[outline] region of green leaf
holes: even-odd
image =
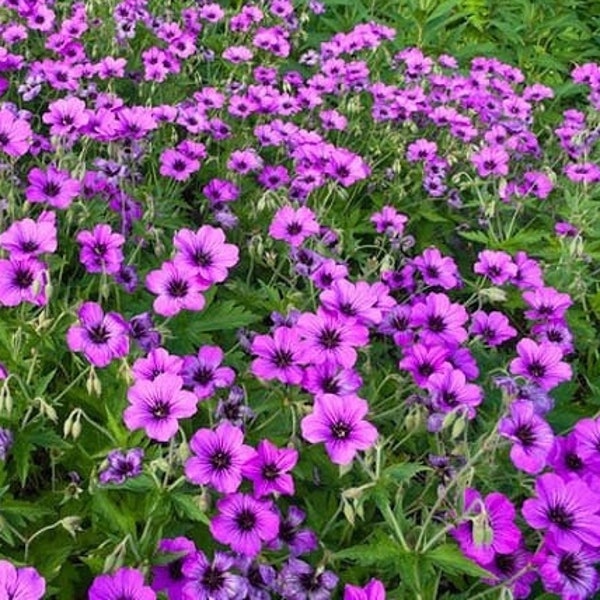
[[[429,467],[415,463],[404,463],[390,466],[384,470],[384,475],[399,482],[410,480],[413,477],[420,472],[432,470]]]
[[[200,508],[192,496],[181,494],[171,494],[170,499],[174,506],[175,510],[180,517],[189,519],[197,522],[201,522],[207,525],[210,523],[209,519],[205,513]]]
[[[493,577],[491,573],[483,569],[464,556],[458,547],[449,544],[445,544],[432,550],[426,554],[426,558],[447,573],[451,575],[464,574],[479,577]]]

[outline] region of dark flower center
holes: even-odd
[[[178,172],[182,172],[185,170],[187,165],[186,162],[180,159],[176,159],[178,160],[175,160],[172,166],[174,171]]]
[[[437,315],[429,317],[427,324],[430,331],[436,333],[441,333],[446,329],[446,325],[442,316]]]
[[[538,378],[544,377],[546,373],[546,367],[540,363],[536,361],[531,363],[528,367],[528,371],[531,376]]]
[[[417,368],[418,373],[423,376],[426,377],[430,376],[434,371],[434,369],[431,363],[427,362],[420,364]]]
[[[185,297],[188,293],[189,289],[189,285],[186,281],[179,279],[175,279],[170,281],[168,285],[167,290],[170,296],[177,298]]]
[[[356,316],[357,312],[356,308],[349,302],[340,305],[340,310],[344,315],[349,316]]]
[[[193,381],[201,385],[207,385],[213,380],[214,374],[213,370],[203,366],[199,366],[195,371],[193,377]]]
[[[39,246],[40,245],[36,242],[32,240],[29,240],[21,244],[21,250],[24,252],[33,252],[37,250]]]
[[[457,401],[457,395],[453,392],[452,392],[447,391],[442,393],[442,399],[445,404],[449,406],[451,406],[456,405]]]
[[[60,186],[56,183],[52,182],[47,182],[43,187],[43,191],[46,196],[53,197],[57,196],[60,192],[61,190]]]
[[[99,242],[93,246],[93,252],[96,256],[101,257],[105,255],[107,251],[107,246],[105,243]]]
[[[439,270],[437,267],[433,266],[428,266],[426,269],[426,275],[432,278],[438,278],[440,274],[439,275]]]
[[[353,428],[349,424],[339,421],[331,426],[331,432],[334,438],[340,440],[347,439]]]
[[[215,592],[223,587],[225,579],[223,572],[215,567],[210,566],[206,568],[206,569],[202,577],[201,582],[203,586],[211,592]]]
[[[232,459],[230,454],[222,450],[217,450],[210,458],[210,463],[213,468],[218,471],[224,470],[230,467],[232,462]]]
[[[581,582],[583,579],[581,571],[581,565],[574,553],[566,553],[561,559],[558,565],[558,570],[572,582]]]
[[[293,354],[290,350],[286,350],[278,349],[274,354],[272,360],[276,367],[280,368],[284,368],[289,366],[293,364],[294,360]]]
[[[325,393],[336,394],[340,392],[340,386],[338,382],[334,377],[329,377],[324,379],[321,383],[321,388]]]
[[[491,277],[497,277],[501,275],[502,271],[500,267],[496,265],[488,267],[488,275]]]
[[[213,263],[213,259],[211,255],[203,250],[198,249],[193,256],[193,260],[196,265],[200,267],[210,267]]]
[[[5,146],[3,145],[7,145],[10,141],[10,139],[8,135],[4,132],[0,132],[0,145]]]
[[[247,509],[243,509],[237,516],[235,520],[237,525],[241,531],[246,532],[253,530],[256,524],[256,517],[254,513]]]
[[[262,477],[268,481],[273,481],[279,477],[280,473],[279,469],[277,467],[274,463],[269,463],[264,465],[262,469]]]
[[[154,405],[151,412],[154,417],[159,420],[165,419],[169,416],[170,412],[170,407],[168,403],[162,400],[157,400]]]
[[[336,175],[340,178],[344,178],[349,177],[350,173],[349,169],[345,166],[338,166],[335,170]]]
[[[95,344],[104,344],[110,339],[110,334],[107,328],[102,324],[91,327],[89,330],[89,337],[91,341]]]
[[[297,235],[301,233],[302,231],[302,225],[296,222],[292,222],[287,225],[286,231],[287,230],[288,235]]]
[[[293,543],[296,537],[298,531],[296,527],[286,520],[282,520],[280,524],[279,531],[279,538],[285,543],[289,545]]]
[[[567,453],[565,457],[565,463],[568,468],[572,471],[577,471],[583,469],[583,462],[579,456],[573,452],[571,453]]]
[[[299,579],[302,586],[307,592],[316,592],[320,589],[321,585],[320,577],[314,573],[305,573],[300,575]]]
[[[322,331],[319,337],[319,340],[322,346],[323,346],[327,349],[335,349],[340,345],[341,337],[339,332],[333,329],[326,327]]]
[[[510,576],[514,572],[515,568],[515,558],[514,554],[501,554],[497,553],[494,558],[494,563],[497,568],[502,574],[506,576]]]
[[[184,578],[182,570],[183,562],[183,558],[180,558],[168,564],[168,570],[170,578],[175,581],[178,581]]]
[[[560,504],[551,507],[548,509],[547,514],[548,519],[554,524],[561,529],[566,530],[572,529],[575,521],[573,515],[568,513],[564,507]]]
[[[23,268],[19,268],[15,273],[13,281],[15,285],[21,289],[25,289],[31,286],[34,280],[33,274],[30,269]]]
[[[536,441],[536,435],[533,428],[532,424],[527,424],[520,425],[516,430],[514,435],[518,438],[521,443],[523,447],[529,447],[534,445]]]

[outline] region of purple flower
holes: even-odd
[[[16,259],[11,258],[7,260],[0,260],[0,306],[16,306],[24,302],[28,302],[37,306],[43,306],[47,304],[46,287],[48,280],[48,273],[46,264],[34,258]]]
[[[159,542],[158,551],[163,553],[178,554],[179,556],[170,562],[166,564],[157,565],[152,568],[152,573],[153,577],[151,585],[152,589],[158,592],[163,591],[167,593],[169,600],[183,600],[183,588],[189,581],[183,573],[183,566],[186,559],[192,553],[196,552],[196,548],[194,542],[184,537],[179,537],[171,539],[163,539]]]
[[[494,285],[502,285],[517,274],[517,267],[514,263],[511,256],[505,252],[489,250],[484,250],[478,254],[478,260],[475,264],[473,270],[475,273],[483,275],[489,278]]]
[[[200,161],[189,157],[177,149],[170,148],[163,151],[160,156],[160,163],[159,173],[164,176],[173,178],[177,181],[186,181],[192,174],[200,169]]]
[[[184,359],[181,374],[184,380],[185,385],[192,387],[195,394],[201,401],[211,397],[215,392],[216,388],[230,387],[233,382],[235,377],[235,372],[230,367],[220,367],[224,354],[221,348],[217,346],[204,346],[199,349],[197,356],[186,356]]]
[[[157,376],[153,381],[139,380],[129,389],[127,394],[129,405],[122,415],[128,430],[144,429],[148,438],[162,442],[168,441],[175,436],[179,427],[178,419],[190,417],[197,412],[197,398],[193,393],[182,390],[183,381],[180,377],[165,373]]]
[[[318,540],[316,534],[312,531],[308,529],[301,529],[300,525],[304,522],[306,515],[302,510],[293,505],[288,508],[287,516],[282,516],[280,520],[278,534],[276,538],[270,541],[267,545],[270,548],[277,550],[281,549],[282,545],[287,545],[292,556],[296,556],[314,551],[318,545]]]
[[[469,418],[475,417],[475,407],[479,405],[484,397],[481,388],[474,384],[467,383],[464,373],[460,370],[451,368],[431,375],[427,380],[425,387],[429,390],[434,407],[438,411],[445,413],[451,412],[458,409],[465,409]]]
[[[215,283],[220,283],[226,279],[230,268],[237,264],[239,257],[239,251],[236,245],[225,243],[225,235],[222,229],[204,225],[196,232],[186,229],[181,229],[175,234],[173,242],[177,252],[174,259],[175,266],[193,273],[197,278],[200,285],[206,288]]]
[[[193,270],[187,267],[178,266],[174,262],[168,261],[162,264],[161,269],[152,271],[146,275],[146,287],[152,292],[158,295],[153,304],[155,312],[164,316],[174,316],[182,310],[201,311],[205,304],[204,296],[200,293],[206,289],[207,285],[200,285],[197,281]]]
[[[28,122],[23,119],[16,117],[11,111],[4,109],[0,109],[0,149],[6,154],[12,157],[19,157],[27,153],[32,136],[32,131]]]
[[[372,579],[363,588],[347,584],[344,589],[343,600],[385,600],[385,589],[382,582],[376,579]]]
[[[0,247],[8,251],[13,259],[25,259],[45,253],[52,253],[56,251],[57,245],[56,217],[54,212],[46,211],[40,215],[36,221],[28,218],[13,222],[11,226],[0,235]]]
[[[313,412],[302,420],[301,425],[302,435],[308,442],[315,443],[324,442],[329,457],[335,464],[347,464],[351,462],[358,450],[366,450],[373,445],[378,435],[377,429],[372,425],[363,419],[368,411],[368,405],[366,401],[355,395],[337,396],[330,394],[324,394],[316,397]]]
[[[213,561],[209,562],[203,552],[197,551],[190,554],[185,558],[182,570],[185,577],[181,598],[183,600],[233,600],[246,597],[247,584],[244,578],[231,572],[231,568],[235,566],[236,562],[234,558],[223,552],[215,552]]]
[[[326,313],[323,309],[319,307],[317,314],[303,313],[296,324],[301,341],[298,347],[303,363],[319,364],[328,360],[332,361],[344,368],[352,368],[357,360],[356,346],[365,346],[368,342],[368,329],[362,325],[358,324],[355,319],[341,318]]]
[[[600,553],[596,550],[588,547],[583,547],[577,551],[569,551],[551,546],[542,550],[536,557],[536,561],[539,566],[539,571],[545,590],[554,594],[560,594],[563,599],[570,600],[583,600],[591,597],[598,589],[600,583],[598,573],[595,566],[600,557]]]
[[[129,334],[131,339],[135,340],[142,350],[149,352],[160,345],[161,341],[160,333],[154,329],[154,324],[149,313],[145,312],[131,318],[129,322]]]
[[[449,351],[445,346],[437,344],[432,346],[416,343],[406,348],[403,359],[399,362],[399,368],[409,371],[412,375],[415,382],[421,387],[425,387],[429,378],[436,373],[442,373],[451,368],[449,361],[448,363]]]
[[[28,202],[35,203],[45,202],[54,207],[60,209],[66,209],[80,193],[80,182],[70,178],[70,174],[66,171],[56,169],[54,166],[50,165],[46,171],[36,168],[31,169],[28,175],[29,187],[26,188],[25,195]]]
[[[6,460],[7,455],[11,448],[13,444],[13,435],[11,431],[7,429],[0,427],[0,460]]]
[[[425,283],[432,286],[440,286],[445,289],[451,289],[457,287],[460,281],[460,277],[456,263],[451,257],[443,257],[438,249],[433,247],[424,250],[421,256],[416,257],[413,261],[414,266],[418,269]]]
[[[534,382],[543,389],[547,391],[555,387],[563,381],[568,381],[572,376],[571,366],[561,361],[563,354],[559,347],[551,343],[544,342],[538,345],[532,339],[524,338],[517,345],[518,358],[512,360],[510,364],[510,372],[516,375],[521,375]]]
[[[300,338],[296,329],[288,327],[277,327],[271,335],[258,335],[253,338],[251,348],[252,353],[258,357],[251,363],[251,371],[255,376],[266,380],[277,379],[283,383],[291,385],[298,385],[303,379],[303,368],[298,364],[301,356],[299,349]]]
[[[254,487],[254,496],[258,498],[273,493],[284,495],[294,495],[294,482],[292,476],[287,472],[292,470],[298,461],[298,454],[296,450],[287,448],[279,449],[268,440],[264,439],[258,443],[255,455],[245,462],[242,468],[242,474],[247,478],[253,481]]]
[[[554,471],[558,475],[566,481],[576,478],[580,478],[587,474],[587,465],[578,448],[578,440],[575,432],[571,432],[568,436],[556,436],[553,447],[548,457],[548,464]]]
[[[106,367],[113,359],[125,357],[129,351],[128,327],[126,322],[119,313],[110,312],[105,315],[100,305],[93,302],[85,302],[78,311],[79,325],[72,325],[67,332],[67,343],[70,350],[76,352],[83,352],[91,364],[98,367]]]
[[[372,215],[370,220],[375,226],[377,233],[384,233],[390,237],[401,237],[403,234],[405,225],[408,221],[408,217],[397,212],[395,208],[391,206],[384,206],[381,211]]]
[[[502,418],[498,426],[498,432],[504,437],[510,439],[513,443],[510,453],[511,460],[515,467],[527,473],[534,474],[538,473],[547,465],[547,458],[552,448],[554,441],[552,429],[544,419],[536,413],[533,402],[525,400],[518,400],[511,403],[510,408],[510,416]]]
[[[225,493],[236,492],[242,481],[242,469],[246,462],[255,455],[255,451],[249,446],[243,444],[244,434],[240,428],[232,426],[229,422],[223,422],[214,431],[209,429],[200,429],[195,433],[190,442],[190,449],[194,454],[186,461],[184,469],[186,477],[191,481],[199,485],[210,485],[220,492]]]
[[[497,553],[508,554],[516,550],[521,542],[521,533],[514,521],[516,515],[514,506],[503,494],[495,492],[490,494],[483,499],[475,489],[467,488],[464,495],[464,518],[468,521],[458,525],[451,533],[457,540],[463,553],[468,557],[484,565],[491,562]]]
[[[88,596],[89,600],[122,600],[125,598],[128,600],[156,600],[156,593],[149,587],[144,585],[144,577],[142,573],[136,569],[122,567],[116,571],[113,575],[100,575],[95,578],[88,592]]]
[[[229,545],[236,552],[251,557],[255,556],[261,551],[262,542],[274,539],[277,535],[279,524],[279,516],[273,510],[272,503],[268,501],[258,500],[246,494],[234,493],[220,499],[217,503],[219,514],[211,519],[210,530],[214,538],[221,543]]]
[[[125,238],[121,235],[112,231],[109,225],[103,224],[99,224],[94,227],[93,231],[82,231],[77,234],[76,239],[81,246],[80,255],[80,261],[89,273],[99,273],[104,272],[108,274],[114,274],[118,272],[123,261],[123,255],[121,247],[125,242]]]
[[[523,292],[523,299],[531,308],[524,313],[526,317],[533,320],[537,319],[557,321],[563,319],[567,310],[572,304],[572,300],[568,294],[557,292],[554,288],[548,287],[539,287],[531,291]]]
[[[289,206],[285,206],[277,211],[269,228],[269,234],[275,239],[285,241],[294,247],[300,246],[306,238],[319,233],[319,225],[313,211],[305,207],[295,209]]]
[[[362,386],[362,379],[358,373],[352,369],[340,369],[337,364],[329,359],[319,364],[308,365],[305,370],[301,386],[314,395],[327,393],[341,396],[345,395],[349,395],[357,391]]]
[[[450,302],[447,295],[439,293],[429,293],[423,302],[419,302],[412,307],[410,322],[411,326],[420,328],[419,335],[422,342],[429,345],[441,344],[455,347],[467,339],[467,332],[463,326],[468,317],[466,310],[462,305]]]
[[[310,565],[296,558],[290,558],[284,565],[279,575],[278,582],[279,593],[286,600],[330,600],[332,591],[336,588],[338,582],[338,578],[333,572],[324,570],[320,567],[317,571]]]
[[[144,452],[142,448],[134,448],[125,452],[115,450],[110,452],[107,457],[108,465],[99,475],[99,481],[104,484],[110,483],[119,484],[124,483],[126,479],[138,477],[142,472],[142,461],[144,456]]]
[[[486,344],[493,347],[498,346],[517,335],[517,331],[510,326],[508,318],[502,313],[497,311],[493,311],[488,314],[480,310],[472,314],[471,334],[480,336]]]
[[[578,552],[584,544],[596,548],[600,547],[600,517],[598,511],[600,496],[592,491],[584,482],[578,479],[565,482],[557,475],[549,473],[539,476],[535,486],[537,498],[525,500],[521,511],[527,523],[535,529],[546,529],[552,540],[561,551]]]
[[[39,600],[44,596],[46,589],[45,581],[33,567],[27,567],[17,568],[11,563],[5,560],[0,560],[0,598],[19,600]]]
[[[163,348],[156,348],[151,350],[145,358],[140,358],[135,361],[132,367],[132,372],[135,380],[145,380],[152,381],[156,379],[160,374],[167,373],[178,376],[180,374],[183,361],[179,356],[171,355]]]
[[[475,166],[479,176],[485,178],[494,175],[504,176],[508,175],[509,167],[509,154],[500,146],[485,146],[478,152],[473,154],[470,160]]]
[[[522,544],[515,551],[508,553],[496,553],[492,561],[484,565],[485,569],[496,576],[492,579],[484,579],[484,581],[490,585],[494,586],[503,584],[510,588],[515,599],[527,598],[530,594],[532,584],[537,580],[537,574],[533,571],[532,560],[532,556]],[[529,566],[530,570],[526,570]]]
[[[379,299],[370,285],[364,281],[360,281],[354,284],[344,279],[340,279],[333,282],[330,288],[320,293],[319,298],[323,308],[326,312],[337,316],[341,319],[346,318],[355,318],[359,324],[367,326],[378,324],[382,318],[382,311],[377,305]]]
[[[578,453],[587,466],[593,473],[600,475],[600,418],[593,419],[588,418],[580,420],[575,426],[574,431]]]

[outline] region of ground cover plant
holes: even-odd
[[[592,598],[600,587],[600,446],[598,341],[600,226],[597,219],[600,65],[583,59],[568,69],[540,63],[539,79],[490,54],[467,59],[442,50],[428,54],[384,20],[358,22],[364,10],[336,31],[345,9],[316,2],[164,3],[140,0],[113,3],[1,0],[0,13],[0,599],[181,600],[207,599],[370,600],[409,598]],[[451,1],[418,14],[425,24],[458,6]],[[464,5],[455,27],[481,27]]]

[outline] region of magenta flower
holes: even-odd
[[[156,565],[152,569],[153,576],[151,586],[154,591],[159,592],[166,592],[170,600],[183,600],[183,588],[189,581],[183,572],[183,568],[186,558],[196,551],[195,543],[184,536],[171,539],[163,539],[159,542],[158,551],[163,553],[180,554],[180,556],[167,564]]]
[[[324,394],[316,397],[312,414],[305,416],[301,423],[302,436],[309,442],[314,443],[324,442],[326,450],[333,463],[340,464],[350,464],[358,450],[366,450],[374,444],[378,435],[377,429],[364,419],[368,411],[368,405],[366,401],[355,395],[337,396],[330,394]]]
[[[304,372],[304,377],[302,381],[302,387],[314,395],[327,393],[341,396],[350,395],[357,391],[362,385],[362,379],[358,373],[352,369],[340,369],[336,362],[329,360],[324,361],[324,362],[307,366]]]
[[[593,419],[588,418],[580,420],[575,426],[574,432],[577,442],[577,447],[579,454],[585,462],[589,469],[593,472],[600,475],[600,418]]]
[[[138,358],[134,363],[132,367],[132,372],[135,380],[147,380],[152,381],[161,374],[166,373],[174,375],[180,375],[183,364],[183,359],[178,356],[169,354],[164,348],[159,347],[151,349],[146,357]]]
[[[567,310],[573,303],[569,294],[557,292],[553,287],[539,287],[531,291],[524,292],[522,296],[524,301],[531,307],[525,313],[526,317],[533,320],[538,319],[547,321],[550,320],[555,321],[563,319]]]
[[[517,331],[510,326],[508,318],[502,313],[497,311],[493,311],[489,314],[479,310],[472,314],[471,334],[481,337],[486,344],[493,347],[498,346],[517,335]]]
[[[152,271],[146,275],[146,287],[152,292],[158,295],[153,304],[155,312],[164,316],[174,316],[182,310],[201,311],[205,304],[204,296],[200,293],[208,287],[198,284],[194,272],[188,267],[179,266],[173,262],[167,260],[159,270]]]
[[[440,286],[445,289],[451,289],[457,287],[460,281],[460,277],[456,263],[451,257],[443,257],[438,249],[433,247],[424,250],[421,256],[416,257],[413,261],[414,266],[418,269],[425,283],[432,286]]]
[[[377,307],[378,299],[377,295],[373,289],[368,283],[361,281],[354,284],[344,279],[341,279],[333,282],[329,289],[321,292],[319,298],[325,311],[334,315],[338,315],[340,319],[347,317],[354,318],[362,325],[376,325],[382,320],[382,310]]]
[[[180,598],[169,595],[169,600],[214,600],[235,600],[241,598],[248,598],[247,593],[248,581],[241,576],[233,573],[231,569],[237,566],[235,558],[223,552],[215,552],[212,563],[200,550],[187,555],[182,568],[183,582],[182,590]]]
[[[66,209],[80,193],[80,182],[74,179],[71,179],[67,171],[60,170],[50,165],[46,171],[38,168],[31,169],[28,174],[29,187],[26,188],[25,193],[27,201],[34,203],[39,203],[44,202],[58,209]]]
[[[478,259],[473,268],[474,272],[488,277],[494,285],[502,285],[517,274],[517,267],[514,263],[511,256],[505,252],[489,250],[484,250],[478,254]]]
[[[279,529],[279,516],[273,510],[272,502],[268,501],[258,500],[246,494],[234,493],[220,499],[217,503],[219,514],[212,519],[210,525],[210,530],[214,538],[221,543],[229,545],[234,551],[249,557],[255,556],[261,551],[262,542],[268,542],[276,537]]]
[[[115,233],[111,230],[110,226],[106,224],[97,224],[91,232],[86,230],[79,232],[76,237],[77,242],[81,245],[80,254],[80,261],[89,273],[99,273],[104,272],[108,274],[116,274],[120,269],[124,258],[121,247],[125,242],[125,238],[121,234]]]
[[[382,582],[376,579],[372,579],[363,588],[347,584],[344,589],[343,600],[385,600],[385,589]]]
[[[433,345],[443,344],[451,347],[456,347],[467,339],[467,331],[463,326],[468,318],[467,312],[462,305],[450,302],[447,295],[439,293],[430,293],[425,298],[424,302],[419,302],[412,307],[410,322],[411,326],[420,328],[419,335],[420,339],[424,344]]]
[[[524,502],[522,509],[523,516],[528,524],[535,529],[546,529],[552,540],[559,549],[571,552],[578,552],[585,543],[594,548],[600,548],[600,517],[597,513],[599,508],[600,496],[592,491],[582,480],[576,479],[566,482],[559,476],[552,473],[547,473],[537,478],[535,487],[537,498],[529,499]]]
[[[6,154],[13,157],[20,157],[27,153],[32,139],[32,131],[28,122],[23,119],[16,117],[11,111],[4,109],[0,109],[0,149]]]
[[[292,476],[287,472],[292,470],[298,461],[298,452],[293,449],[284,448],[280,449],[264,438],[258,445],[256,454],[247,461],[242,468],[242,474],[247,478],[253,481],[254,487],[254,496],[258,498],[273,493],[284,495],[294,495],[294,482]]]
[[[518,358],[512,360],[510,364],[510,372],[516,375],[521,375],[534,382],[545,391],[552,389],[563,381],[568,381],[572,375],[571,366],[561,360],[563,356],[561,348],[551,343],[544,342],[538,345],[532,339],[524,338],[517,345]]]
[[[553,446],[554,440],[553,431],[546,421],[536,413],[534,404],[526,400],[520,400],[510,403],[510,416],[504,417],[498,425],[498,432],[504,437],[510,439],[513,443],[510,453],[510,457],[515,467],[527,473],[534,474],[539,473],[546,465],[548,456]]]
[[[500,146],[484,146],[479,152],[475,153],[471,156],[471,161],[475,166],[480,177],[487,177],[491,175],[506,176],[509,170],[509,154]]]
[[[148,438],[162,442],[168,441],[175,436],[179,427],[178,419],[191,417],[197,410],[197,398],[193,393],[182,390],[183,380],[177,376],[165,373],[157,376],[153,381],[139,380],[128,390],[127,396],[129,403],[123,414],[124,422],[129,430],[144,429]]]
[[[429,378],[436,373],[442,373],[452,368],[448,360],[449,352],[445,346],[439,345],[429,346],[417,343],[407,347],[405,351],[404,356],[399,363],[399,368],[409,371],[417,384],[421,387],[425,387]]]
[[[43,306],[47,303],[46,288],[48,281],[48,274],[46,264],[34,258],[16,259],[11,258],[7,260],[0,260],[0,306],[16,306],[24,302],[28,302],[38,306]]]
[[[25,600],[41,600],[45,593],[46,589],[45,581],[33,567],[26,567],[16,568],[11,562],[4,560],[0,560],[0,598],[4,599]]]
[[[242,481],[242,469],[245,463],[255,455],[255,451],[249,446],[243,444],[244,434],[240,427],[235,427],[225,421],[220,424],[215,430],[207,429],[200,429],[195,433],[190,442],[190,449],[194,455],[186,461],[184,470],[187,478],[198,485],[211,485],[218,491],[225,493],[236,492]]]
[[[100,575],[95,578],[88,592],[88,600],[156,600],[156,593],[149,587],[144,585],[144,577],[142,573],[136,569],[122,567],[116,571],[113,575]]]
[[[27,259],[45,253],[54,253],[57,247],[56,214],[48,210],[40,214],[36,221],[28,218],[22,220],[14,221],[9,228],[0,235],[0,247],[8,251],[13,259]]]
[[[468,557],[484,565],[491,562],[497,553],[508,554],[516,550],[521,542],[521,533],[514,521],[516,515],[514,506],[503,494],[495,492],[490,494],[483,499],[475,489],[467,488],[464,495],[464,517],[467,521],[460,524],[451,532],[458,542],[463,553]]]
[[[305,207],[295,209],[290,206],[284,206],[277,211],[269,228],[269,234],[275,239],[285,241],[294,247],[300,246],[306,238],[319,233],[319,224],[313,211]]]
[[[160,163],[159,173],[164,176],[173,178],[177,181],[186,181],[192,174],[200,169],[200,164],[199,160],[187,156],[178,150],[170,148],[163,151],[160,156]]]
[[[390,237],[401,237],[403,234],[405,225],[408,221],[408,217],[397,212],[395,208],[391,206],[384,206],[380,212],[375,213],[371,216],[370,220],[375,226],[377,233],[384,233]]]
[[[69,136],[87,124],[90,118],[84,102],[80,98],[69,97],[54,101],[49,104],[49,111],[42,115],[42,121],[50,126],[50,134],[57,136]]]
[[[302,341],[298,347],[302,362],[319,364],[328,360],[332,361],[344,368],[351,368],[355,363],[357,359],[355,347],[367,345],[368,341],[368,329],[357,323],[355,319],[339,319],[338,317],[329,315],[319,308],[316,315],[311,313],[303,313],[298,320],[296,327]]]
[[[277,327],[271,335],[257,335],[252,339],[251,352],[258,357],[253,360],[250,368],[252,373],[257,377],[267,380],[276,379],[287,385],[298,385],[303,379],[303,370],[299,363],[301,356],[299,347],[300,339],[297,329],[288,327]]]
[[[466,409],[469,418],[475,417],[475,407],[482,403],[483,395],[481,388],[474,384],[467,383],[465,375],[461,370],[452,368],[433,374],[427,379],[426,386],[430,393],[432,401],[436,409],[441,412],[446,413],[462,408]]]
[[[232,268],[239,261],[239,250],[235,245],[226,243],[225,235],[222,229],[204,225],[196,232],[186,229],[181,229],[175,234],[173,242],[177,252],[173,261],[177,267],[183,267],[193,272],[198,279],[198,283],[206,289],[210,285],[224,281],[228,275],[228,269]]]
[[[129,351],[128,325],[124,318],[116,312],[110,312],[105,315],[100,305],[93,302],[85,302],[78,311],[79,325],[72,325],[67,332],[67,343],[70,350],[76,352],[83,352],[91,364],[98,367],[105,367],[114,359],[125,357]]]
[[[225,355],[219,346],[204,346],[199,349],[197,356],[185,356],[181,372],[185,385],[192,387],[198,399],[203,400],[212,396],[217,388],[221,388],[231,386],[235,378],[235,373],[232,368],[220,366]]]

